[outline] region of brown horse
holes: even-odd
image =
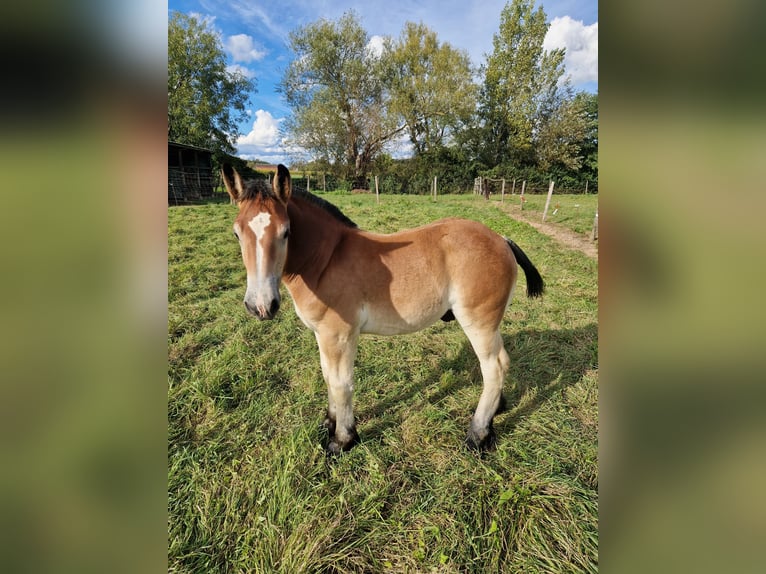
[[[358,440],[352,404],[354,364],[360,333],[389,335],[416,332],[440,320],[458,320],[479,358],[484,388],[465,440],[469,448],[484,449],[494,442],[492,419],[505,406],[501,388],[510,363],[498,327],[511,299],[518,276],[517,261],[526,274],[528,297],[540,296],[545,288],[540,274],[518,246],[479,223],[461,219],[445,219],[418,228],[387,235],[363,232],[334,206],[311,194],[292,190],[290,173],[280,164],[271,185],[264,180],[244,183],[236,171],[227,165],[221,170],[225,187],[240,209],[233,226],[247,272],[247,286],[244,302],[247,311],[260,319],[272,319],[280,307],[280,280],[284,282],[292,297],[298,318],[316,334],[323,376],[327,385],[329,405],[324,424],[329,434],[328,450],[333,454],[351,448]]]

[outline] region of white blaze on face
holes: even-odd
[[[250,220],[251,221],[247,224],[254,233],[256,237],[256,256],[259,266],[263,265],[263,252],[262,239],[266,230],[270,224],[271,216],[268,212],[261,212]]]
[[[250,220],[248,226],[252,229],[256,236],[259,242],[263,236],[265,229],[269,226],[271,219],[271,215],[267,212],[261,212]]]
[[[278,298],[278,286],[279,278],[270,273],[271,270],[266,267],[267,263],[263,243],[263,238],[271,222],[271,214],[262,211],[248,222],[248,226],[253,232],[256,238],[256,264],[257,268],[247,275],[247,286],[246,301],[259,308],[265,309],[273,298]]]

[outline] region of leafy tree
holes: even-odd
[[[398,41],[394,42],[391,54],[395,71],[392,88],[392,109],[404,119],[416,155],[444,144],[448,131],[467,119],[476,107],[476,86],[473,82],[470,60],[466,52],[457,50],[446,43],[439,43],[436,34],[424,25],[407,22]]]
[[[559,164],[568,170],[579,170],[582,164],[581,146],[586,133],[588,120],[585,111],[585,102],[580,98],[575,98],[566,90],[560,97],[554,96],[552,101],[544,103],[539,113],[533,138],[537,164],[542,172],[549,173],[554,165]]]
[[[493,37],[493,52],[488,57],[484,72],[484,83],[480,98],[480,115],[483,125],[485,146],[480,155],[485,164],[494,165],[510,162],[523,165],[535,163],[534,135],[541,123],[541,114],[547,105],[560,100],[558,83],[563,73],[564,50],[543,51],[543,42],[548,28],[545,12],[541,7],[534,11],[535,0],[513,0],[502,9],[499,30]],[[553,110],[548,109],[549,116],[553,117]]]
[[[255,90],[254,82],[237,72],[231,73],[226,70],[225,54],[218,35],[194,17],[175,12],[171,16],[168,28],[168,139],[178,142],[224,152],[235,152],[234,143],[237,131],[237,122],[244,119],[245,106],[250,92]]]
[[[345,168],[346,175],[353,178],[355,186],[366,187],[369,170],[374,159],[392,139],[404,129],[388,106],[388,87],[391,75],[390,58],[370,48],[368,34],[362,27],[354,11],[345,13],[338,21],[319,20],[290,33],[290,46],[296,56],[285,71],[280,86],[293,112],[286,122],[286,129],[293,141],[320,159],[325,159]]]
[[[582,178],[591,182],[597,182],[598,178],[598,94],[592,94],[585,92],[580,92],[574,97],[582,103],[585,119],[585,133],[580,146],[583,158],[582,163]]]

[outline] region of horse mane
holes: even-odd
[[[324,199],[303,190],[293,189],[292,196],[300,198],[310,203],[319,207],[331,215],[345,226],[352,228],[358,228],[357,224],[345,215],[338,207]]]
[[[322,209],[331,215],[338,221],[347,227],[358,228],[357,224],[341,212],[339,208],[326,200],[310,193],[304,190],[293,188],[291,197],[300,198]],[[267,179],[254,179],[246,182],[240,200],[263,198],[271,198],[276,199],[277,197],[273,190],[271,185]]]

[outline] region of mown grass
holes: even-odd
[[[315,340],[287,303],[273,322],[251,320],[241,306],[246,276],[231,228],[236,207],[223,204],[169,209],[169,334],[168,445],[169,572],[595,572],[597,568],[597,263],[576,252],[559,249],[554,242],[506,216],[493,203],[474,196],[419,197],[386,195],[377,206],[374,195],[326,194],[328,198],[365,229],[389,232],[453,214],[480,220],[520,244],[547,280],[547,293],[540,301],[518,296],[505,315],[502,331],[513,364],[505,386],[510,409],[496,418],[497,449],[481,457],[463,448],[462,441],[480,392],[479,364],[457,323],[440,323],[418,334],[396,337],[363,337],[357,358],[355,406],[362,443],[337,459],[328,459],[322,450],[320,424],[327,404]]]
[[[593,227],[594,217],[598,207],[598,194],[556,194],[554,190],[546,219],[546,222],[561,225],[581,234],[590,235]],[[523,209],[524,215],[531,217],[536,217],[540,222],[544,209],[548,194],[525,194],[525,201]],[[514,195],[505,194],[504,203],[521,212],[520,203],[520,197],[518,192]],[[491,201],[500,202],[500,196],[492,194]]]

